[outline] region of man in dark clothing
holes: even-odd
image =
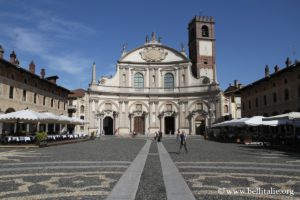
[[[187,137],[184,131],[182,131],[180,135],[180,141],[179,154],[183,145],[185,149],[185,151],[187,154],[188,152],[186,144],[186,137]]]
[[[156,141],[160,142],[162,138],[162,132],[160,130],[159,133],[158,140]]]

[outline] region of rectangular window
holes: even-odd
[[[26,90],[23,90],[22,101],[26,101]]]
[[[251,109],[251,101],[248,102],[249,109]]]
[[[46,97],[44,95],[43,100],[43,105],[47,104],[46,103]]]
[[[231,96],[231,102],[234,103],[235,103],[235,96]]]
[[[267,98],[265,94],[264,96],[264,104],[266,107],[267,103]]]
[[[257,99],[256,97],[255,102],[256,107],[258,107],[258,97]]]
[[[10,86],[9,93],[9,98],[12,99],[14,98],[14,87],[12,86]]]
[[[37,94],[35,92],[34,97],[34,104],[36,104],[37,100]]]
[[[289,91],[290,90],[286,89],[284,91],[284,96],[286,101],[289,100]]]
[[[275,93],[273,93],[273,102],[276,103],[277,101],[277,94]]]

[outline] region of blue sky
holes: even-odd
[[[41,68],[46,68],[46,76],[55,75],[59,76],[58,84],[70,89],[81,88],[87,89],[91,76],[91,68],[94,61],[97,66],[97,77],[99,78],[103,75],[112,75],[115,71],[115,64],[120,57],[123,43],[128,43],[128,50],[135,48],[144,44],[146,35],[150,35],[154,30],[162,39],[162,43],[166,45],[179,50],[181,42],[187,45],[187,24],[196,15],[214,16],[216,23],[215,29],[216,35],[217,74],[221,88],[225,89],[235,78],[244,84],[248,84],[264,76],[264,68],[267,63],[272,71],[276,64],[283,68],[286,57],[300,60],[300,41],[299,37],[300,29],[299,0],[189,0],[185,1],[181,0],[153,0],[149,1],[137,0],[118,1],[114,0],[16,0],[0,0],[0,43],[5,50],[5,59],[9,59],[10,52],[14,49],[22,67],[27,68],[32,59],[36,65],[36,72],[39,73]]]

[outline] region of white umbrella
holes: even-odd
[[[300,120],[300,112],[289,112],[291,113],[287,113],[279,115],[268,117],[264,118],[263,121],[276,120]]]
[[[59,115],[58,117],[60,121],[68,123],[71,123],[72,122],[72,118],[69,117],[64,115]]]
[[[262,120],[266,117],[260,116],[255,116],[253,117],[252,117],[246,120],[245,123],[246,125],[253,126],[258,126],[262,125],[269,126],[277,126],[279,123],[279,121],[277,120],[264,121]]]
[[[72,123],[77,124],[83,124],[84,122],[85,121],[81,119],[76,117],[72,117],[71,120],[72,118]]]
[[[211,127],[217,127],[232,126],[236,127],[249,126],[258,126],[262,125],[269,126],[276,126],[281,123],[277,120],[263,121],[264,117],[262,116],[254,116],[250,118],[246,118],[234,119],[229,121],[225,121],[217,124],[215,124]]]
[[[41,119],[45,121],[52,122],[57,122],[59,121],[59,117],[56,115],[52,113],[48,112],[42,112],[40,113],[39,114]]]
[[[26,110],[22,110],[5,114],[1,114],[0,117],[0,121],[4,121],[5,122],[21,120],[22,121],[37,121],[42,120],[40,113],[33,111],[34,110],[24,109]]]

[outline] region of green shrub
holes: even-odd
[[[93,139],[95,138],[95,132],[93,132],[95,131],[91,132],[91,134],[90,138]]]
[[[47,133],[45,132],[37,132],[36,135],[36,140],[37,142],[46,141],[47,139]]]

